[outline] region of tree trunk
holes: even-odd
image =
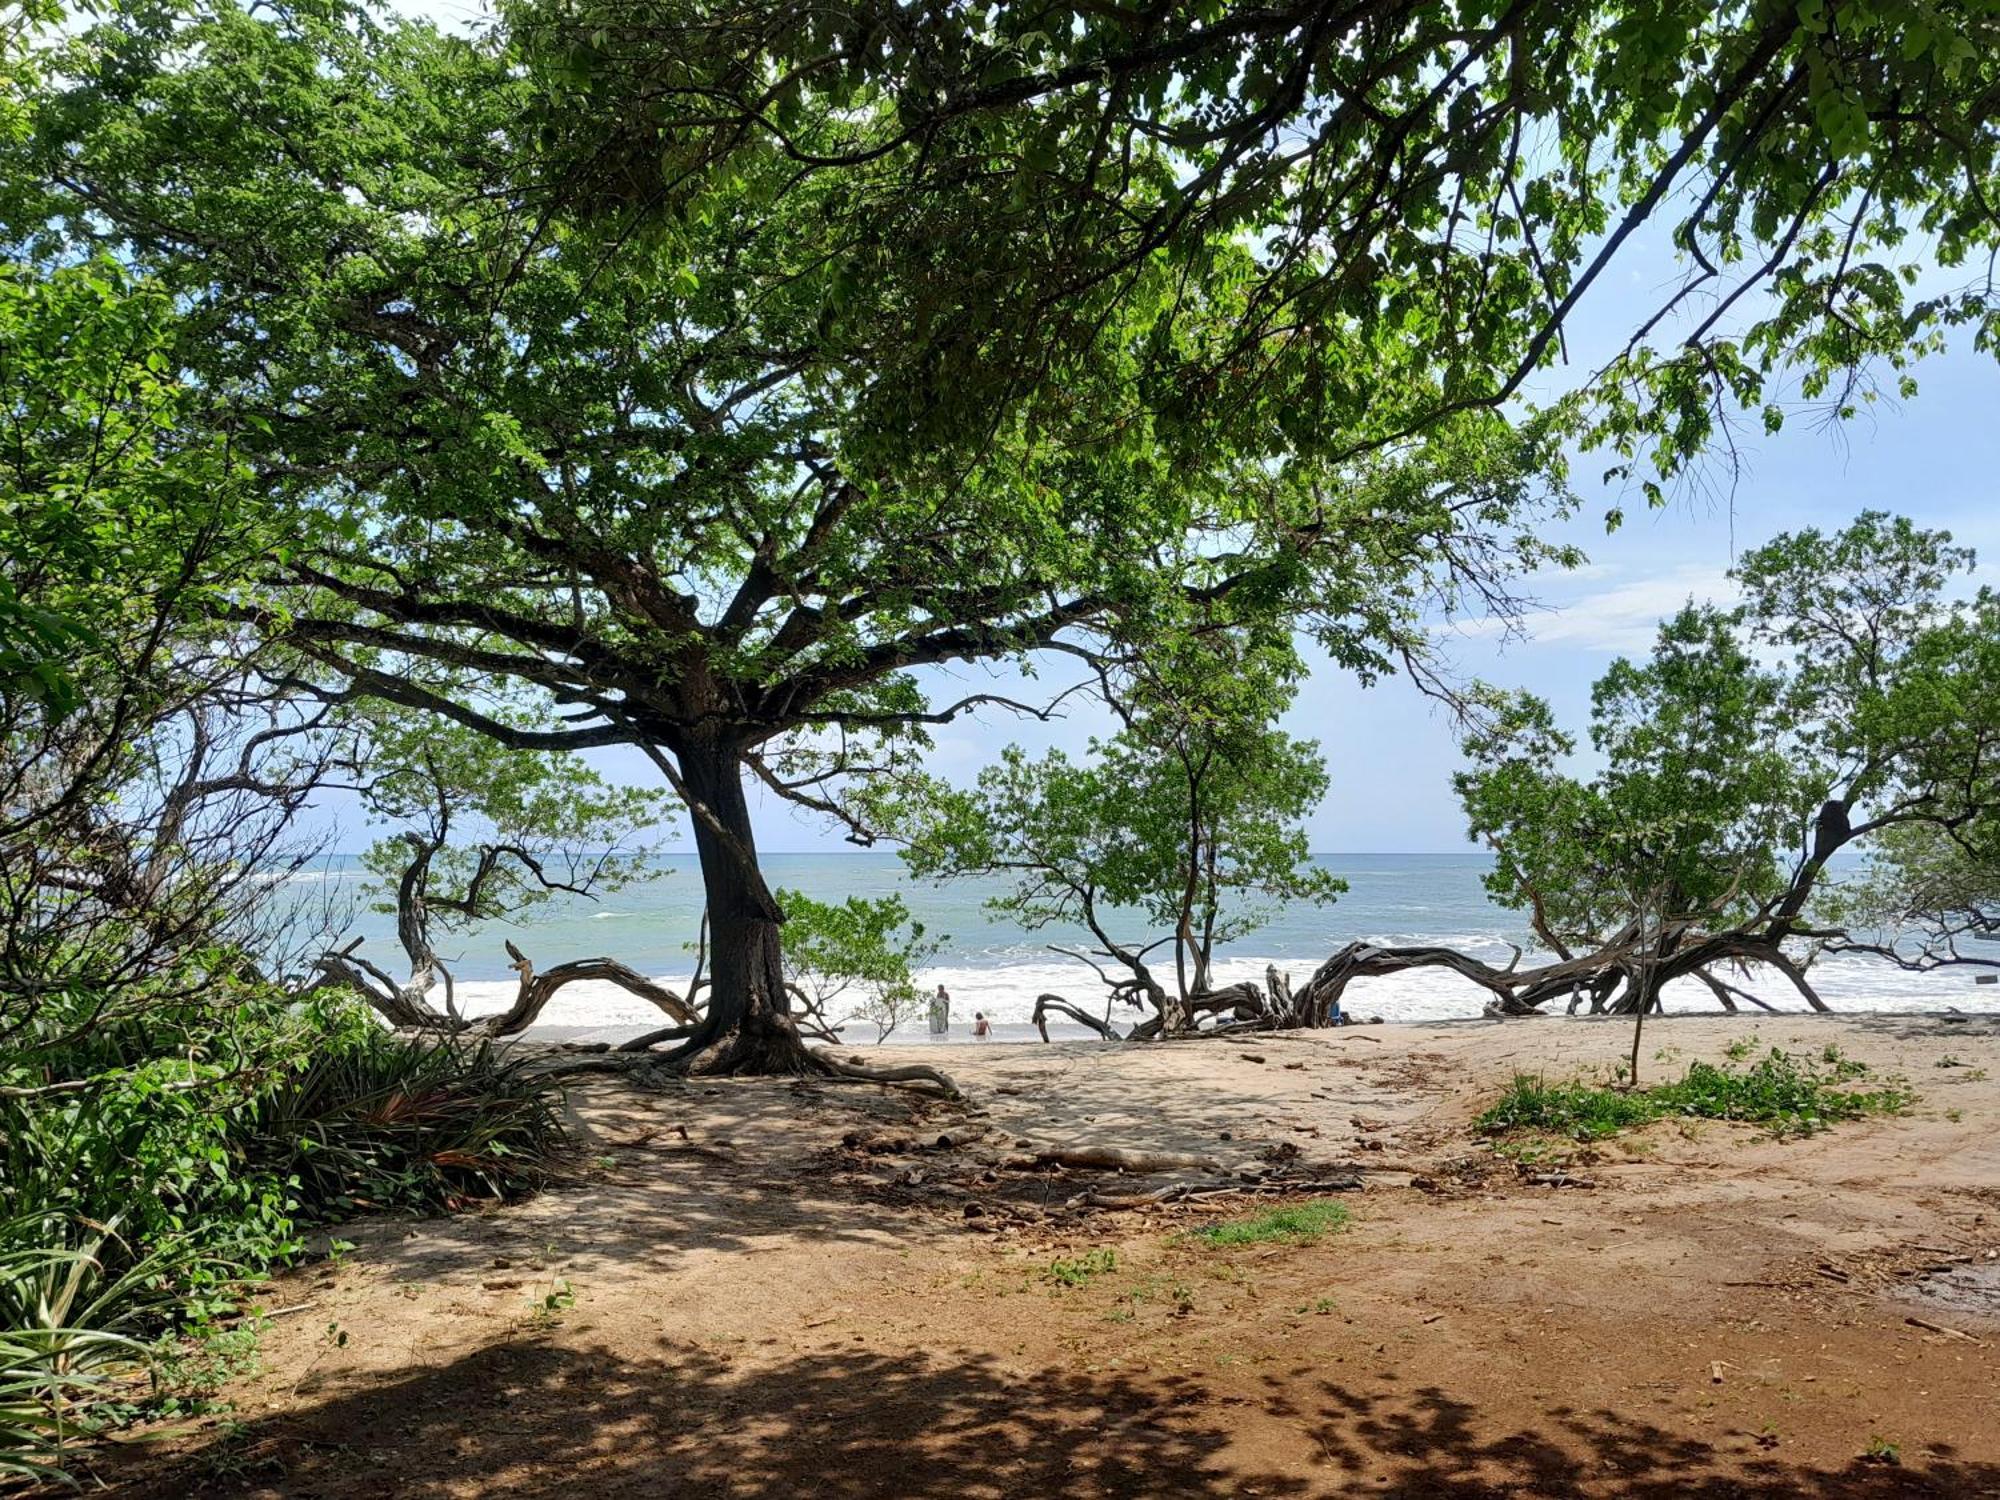
[[[702,1024],[669,1059],[691,1072],[808,1074],[826,1071],[802,1042],[790,1015],[790,995],[784,980],[780,938],[781,915],[759,869],[743,781],[744,765],[734,746],[686,746],[676,755],[688,800],[706,896],[709,925],[709,998]]]
[[[1632,986],[1634,1000],[1633,1007],[1634,1021],[1627,1082],[1634,1089],[1639,1088],[1639,1069],[1644,1021],[1647,1013],[1655,1003],[1658,989],[1657,969],[1650,964],[1642,967]]]

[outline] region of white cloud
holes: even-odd
[[[1564,601],[1552,601],[1544,609],[1531,612],[1518,622],[1525,645],[1560,645],[1612,654],[1644,653],[1653,645],[1659,623],[1689,602],[1731,604],[1738,598],[1738,588],[1721,567],[1686,563],[1645,577],[1629,579]],[[1493,636],[1505,629],[1501,622],[1481,619],[1454,628],[1465,636]],[[1593,570],[1599,577],[1617,577],[1628,569],[1600,568]]]

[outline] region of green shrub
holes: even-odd
[[[437,1212],[476,1200],[515,1197],[541,1186],[563,1141],[559,1093],[491,1050],[392,1037],[354,1004],[322,997],[300,1004],[253,992],[227,1005],[162,1004],[149,1015],[94,1026],[52,1006],[34,1034],[12,1036],[0,1060],[0,1286],[0,1476],[53,1474],[66,1442],[146,1411],[129,1400],[133,1375],[154,1368],[157,1397],[170,1397],[174,1360],[157,1360],[159,1351],[209,1345],[222,1335],[214,1320],[235,1309],[237,1285],[301,1254],[304,1230],[370,1211]]]
[[[1656,1117],[1658,1112],[1648,1094],[1615,1090],[1577,1081],[1550,1083],[1534,1075],[1516,1074],[1503,1097],[1477,1119],[1474,1126],[1484,1132],[1538,1131],[1581,1140],[1599,1139]]]
[[[1503,1096],[1475,1120],[1475,1128],[1487,1133],[1538,1132],[1581,1141],[1597,1140],[1667,1115],[1760,1124],[1778,1136],[1808,1135],[1829,1124],[1869,1115],[1903,1113],[1915,1101],[1913,1092],[1892,1083],[1868,1090],[1841,1086],[1866,1076],[1867,1068],[1829,1048],[1818,1061],[1775,1050],[1747,1069],[1695,1062],[1678,1081],[1643,1089],[1617,1089],[1575,1080],[1553,1084],[1533,1075],[1517,1074]]]
[[[436,1212],[456,1209],[475,1199],[507,1199],[533,1191],[545,1182],[552,1156],[563,1140],[559,1093],[483,1044],[473,1048],[411,1040],[372,1030],[365,1038],[285,1079],[260,1099],[242,1129],[242,1145],[252,1161],[289,1185],[307,1222],[334,1222],[362,1211]]]

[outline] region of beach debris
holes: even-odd
[[[1984,1347],[1984,1341],[1966,1332],[1916,1316],[1908,1316],[1905,1320],[1908,1325],[1933,1333],[1969,1342],[1980,1347]]]
[[[1597,1185],[1594,1179],[1557,1171],[1549,1172],[1529,1173],[1526,1179],[1530,1184],[1555,1188],[1575,1188],[1592,1189]]]
[[[887,1154],[917,1150],[920,1142],[907,1132],[875,1130],[854,1130],[842,1136],[842,1145],[849,1149],[871,1154]]]

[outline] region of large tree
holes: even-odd
[[[1797,362],[1819,383],[1922,344],[1940,319],[1982,312],[1979,290],[1904,314],[1897,282],[1869,257],[1922,219],[1950,259],[1986,237],[1991,55],[1955,11],[1906,56],[1883,27],[1784,9],[1524,6],[1500,19],[1447,6],[1391,6],[1381,27],[1322,9],[1057,21],[1048,31],[942,13],[863,15],[853,45],[816,11],[693,12],[687,45],[632,54],[524,12],[523,43],[450,39],[339,4],[270,12],[130,0],[109,23],[61,40],[9,143],[0,208],[24,254],[63,258],[100,245],[159,279],[187,309],[180,361],[232,405],[272,506],[298,539],[278,570],[287,601],[240,608],[328,687],[435,713],[524,751],[638,744],[689,805],[712,919],[712,1003],[682,1058],[695,1067],[811,1066],[787,1021],[777,904],[758,872],[744,780],[842,816],[842,784],[920,749],[924,729],[994,695],[931,703],[922,669],[1144,637],[1192,606],[1241,594],[1284,604],[1344,661],[1420,660],[1425,602],[1486,593],[1514,556],[1558,428],[1513,434],[1493,411],[1558,346],[1561,325],[1610,255],[1681,186],[1697,191],[1694,261],[1750,268],[1787,294],[1753,336],[1633,356],[1565,416],[1671,469],[1705,432],[1715,391],[1756,402],[1761,368]],[[494,709],[522,687],[545,694],[561,725],[525,730]],[[739,94],[771,89],[779,135],[729,124]],[[612,58],[684,60],[694,85],[664,89]],[[978,98],[960,77],[898,75],[924,57],[976,68]]]
[[[1549,437],[1470,417],[1395,455],[1334,467],[1249,444],[1180,449],[1131,394],[1198,344],[1233,336],[1245,256],[1220,245],[1200,286],[1167,273],[1104,309],[1094,341],[1069,351],[1063,378],[1014,399],[1002,383],[971,388],[980,421],[884,423],[882,402],[917,400],[904,372],[879,349],[829,335],[829,309],[870,321],[889,346],[909,337],[925,261],[855,277],[823,263],[817,237],[842,193],[837,178],[798,184],[777,161],[708,211],[610,243],[522,185],[536,145],[517,136],[536,95],[493,49],[336,10],[259,20],[225,7],[186,23],[159,17],[70,41],[54,66],[71,85],[40,102],[11,210],[18,231],[51,256],[105,239],[180,292],[196,325],[180,354],[214,389],[228,391],[258,444],[268,503],[296,519],[300,543],[276,571],[287,602],[244,610],[338,693],[366,694],[437,714],[523,751],[639,744],[690,806],[711,920],[711,1003],[685,1054],[704,1067],[808,1066],[787,1021],[776,902],[759,875],[744,780],[841,816],[843,781],[906,757],[926,729],[994,695],[932,705],[914,668],[1027,655],[1240,592],[1289,604],[1344,659],[1383,666],[1422,647],[1422,604],[1493,586],[1517,553],[1544,554],[1518,526],[1552,468]],[[496,707],[522,687],[542,692],[563,720],[525,729]]]

